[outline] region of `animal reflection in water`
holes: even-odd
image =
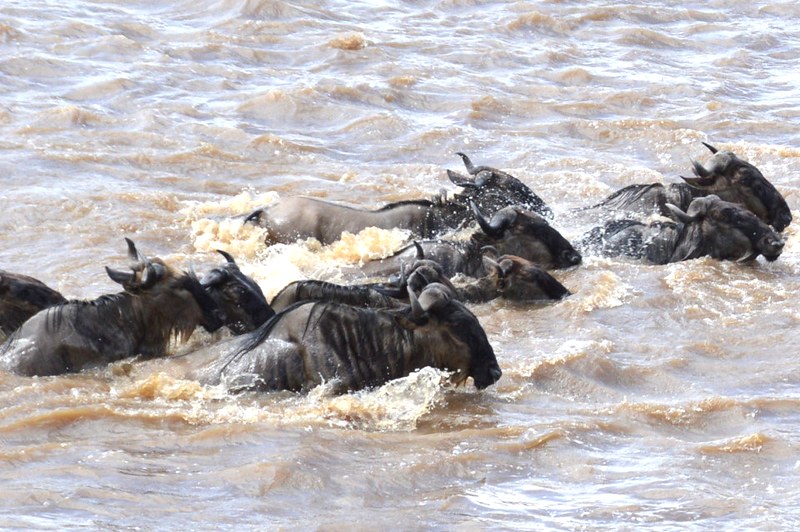
[[[457,301],[448,287],[437,282],[425,287],[417,297],[412,289],[408,291],[410,304],[391,309],[374,309],[329,302],[301,302],[278,314],[257,331],[230,339],[186,356],[185,363],[194,368],[186,375],[208,385],[222,384],[231,391],[254,390],[286,390],[305,391],[326,382],[331,383],[336,393],[380,385],[426,366],[452,371],[452,381],[461,385],[471,376],[477,389],[483,389],[497,382],[502,373],[485,332],[478,320],[462,303]]]

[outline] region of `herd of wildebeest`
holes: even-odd
[[[546,203],[518,178],[492,167],[476,166],[461,153],[468,174],[447,170],[448,178],[461,190],[450,197],[443,193],[430,200],[400,201],[375,210],[362,210],[304,197],[288,197],[241,218],[243,223],[264,227],[267,245],[314,237],[325,245],[338,240],[344,231],[355,234],[368,227],[405,229],[410,236],[410,244],[389,257],[363,264],[363,273],[382,282],[339,285],[310,279],[289,284],[268,303],[257,283],[242,272],[229,252],[220,251],[224,261],[201,277],[142,254],[128,238],[129,270],[106,268],[108,276],[124,290],[92,300],[68,300],[35,278],[0,270],[0,338],[7,337],[0,348],[0,369],[24,376],[56,375],[104,366],[131,357],[149,358],[167,356],[173,338],[185,341],[198,326],[211,332],[226,326],[231,334],[198,350],[180,355],[184,377],[209,385],[222,385],[231,392],[282,390],[304,391],[326,382],[336,393],[376,386],[426,366],[449,370],[453,383],[462,384],[471,376],[478,390],[493,385],[503,374],[483,327],[466,305],[501,298],[518,301],[557,300],[571,294],[548,270],[579,267],[583,254],[626,257],[658,265],[706,256],[721,260],[750,261],[761,255],[770,262],[779,258],[785,242],[780,233],[793,219],[785,199],[753,164],[704,143],[714,155],[705,165],[693,161],[694,176],[678,184],[636,184],[624,188],[583,211],[596,212],[599,225],[572,244],[549,224],[554,215]],[[455,231],[473,230],[468,239],[452,237]]]

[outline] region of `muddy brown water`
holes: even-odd
[[[324,247],[308,242],[264,247],[259,231],[241,227],[237,216],[288,195],[304,194],[363,207],[454,190],[444,169],[462,170],[457,150],[519,176],[555,209],[555,226],[573,240],[594,224],[592,216],[572,212],[631,182],[675,182],[710,155],[700,141],[733,151],[762,170],[799,214],[800,98],[796,57],[800,56],[800,9],[795,2],[479,2],[467,0],[395,2],[291,2],[264,0],[4,2],[0,7],[0,268],[38,277],[72,298],[89,298],[117,290],[102,268],[126,266],[124,236],[133,237],[143,252],[203,271],[220,260],[212,250],[227,249],[270,296],[294,279],[318,278],[347,283],[358,262],[388,253],[405,241],[401,232],[369,230]],[[524,305],[494,302],[471,307],[487,331],[505,375],[486,391],[447,386],[445,373],[427,369],[374,390],[333,397],[323,386],[304,396],[287,393],[231,395],[174,377],[173,361],[125,362],[104,369],[53,378],[26,378],[0,373],[0,528],[199,529],[533,529],[574,530],[795,529],[800,521],[800,352],[795,332],[800,318],[800,254],[795,223],[786,229],[787,247],[778,261],[740,264],[703,259],[660,267],[588,256],[579,268],[554,273],[575,295],[556,304]],[[218,339],[200,331],[174,352],[186,352]]]

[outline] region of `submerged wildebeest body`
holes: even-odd
[[[543,218],[537,214],[515,207],[505,207],[487,219],[473,202],[472,207],[481,228],[466,241],[427,240],[412,244],[385,258],[368,262],[361,267],[362,272],[370,276],[386,276],[400,270],[402,264],[410,264],[418,255],[417,249],[421,247],[425,258],[433,260],[441,265],[446,276],[452,276],[460,273],[474,277],[483,277],[486,273],[483,258],[483,248],[490,245],[501,254],[518,256],[547,268],[565,268],[580,264],[581,256],[569,242]]]
[[[475,167],[466,155],[459,153],[470,175],[466,176],[449,170],[447,174],[451,181],[464,189],[449,200],[445,193],[430,200],[424,199],[407,200],[388,204],[376,210],[366,210],[306,197],[291,197],[282,199],[276,204],[257,209],[245,218],[245,223],[252,223],[268,230],[265,239],[268,244],[293,242],[299,239],[314,238],[327,245],[339,239],[344,232],[355,234],[369,227],[408,230],[413,238],[431,238],[462,227],[473,220],[469,202],[473,201],[481,208],[492,213],[506,206],[518,206],[538,213],[547,217],[552,217],[552,211],[532,190],[510,174],[488,167]]]
[[[466,208],[443,199],[429,200],[411,200],[393,203],[376,210],[365,210],[307,197],[291,197],[282,199],[278,203],[256,210],[244,220],[267,229],[266,243],[290,243],[299,239],[314,238],[327,245],[338,240],[344,232],[355,234],[369,227],[384,229],[400,229],[409,231],[412,235],[423,238],[429,238],[448,230],[459,227],[466,219]]]
[[[693,162],[694,178],[682,177],[684,183],[664,185],[659,184],[633,185],[621,189],[591,208],[602,207],[610,209],[646,212],[656,212],[666,216],[671,215],[667,204],[671,204],[685,211],[695,198],[714,195],[725,201],[742,205],[779,232],[792,222],[791,212],[784,198],[754,165],[742,160],[730,151],[720,151],[708,144],[703,143],[714,155],[708,165],[704,166],[697,162]]]
[[[224,316],[224,325],[234,334],[240,334],[254,330],[273,316],[275,312],[268,303],[260,287],[256,282],[241,271],[232,256],[225,251],[217,250],[226,260],[225,264],[215,268],[202,278],[201,284],[213,299]]]
[[[9,335],[35,314],[39,311],[67,301],[59,292],[39,280],[29,276],[0,270],[0,339]]]
[[[668,204],[669,209],[676,222],[655,222],[647,224],[634,220],[615,220],[592,230],[584,237],[583,246],[605,256],[624,256],[640,259],[656,264],[675,262],[706,256],[722,260],[749,261],[762,254],[768,261],[775,261],[783,251],[784,242],[780,235],[750,211],[739,205],[722,200],[715,195],[694,199],[686,212]]]
[[[110,278],[123,286],[124,292],[100,297],[90,301],[71,301],[43,310],[32,317],[16,330],[0,348],[0,368],[22,375],[54,375],[78,371],[93,366],[102,365],[137,355],[152,357],[164,355],[168,342],[172,336],[187,338],[199,324],[211,332],[221,326],[221,320],[217,306],[193,275],[177,270],[157,258],[147,259],[137,251],[132,241],[127,239],[130,258],[135,261],[130,272],[106,269]]]
[[[455,196],[455,200],[463,205],[468,205],[471,200],[483,211],[493,213],[505,207],[512,206],[517,206],[536,213],[548,219],[553,218],[553,212],[547,204],[526,185],[517,178],[506,172],[487,166],[475,166],[466,154],[458,152],[467,170],[469,177],[451,170],[447,170],[448,177],[455,184],[465,189]]]
[[[390,310],[364,308],[328,302],[306,302],[295,305],[276,315],[257,331],[234,338],[189,355],[190,377],[209,385],[223,384],[231,391],[255,390],[262,391],[286,390],[306,391],[323,383],[331,383],[337,393],[377,386],[427,366],[453,371],[453,381],[459,384],[472,377],[477,389],[486,388],[498,380],[502,374],[485,332],[476,318],[462,303],[455,301],[445,286],[433,283],[422,291],[418,301],[412,290],[409,294],[411,304]]]

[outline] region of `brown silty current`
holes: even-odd
[[[260,230],[242,227],[238,216],[283,197],[302,194],[367,208],[453,190],[444,169],[463,170],[455,151],[518,176],[554,208],[556,227],[573,242],[596,221],[571,213],[630,183],[676,182],[709,156],[701,140],[731,151],[757,166],[797,210],[800,161],[800,104],[796,68],[800,45],[796,3],[603,3],[439,1],[376,5],[333,1],[320,6],[268,1],[34,3],[11,0],[0,5],[0,173],[0,268],[35,276],[72,298],[89,298],[118,290],[102,267],[126,267],[124,236],[132,237],[143,252],[204,271],[221,261],[213,249],[229,250],[270,296],[292,280],[312,277],[347,283],[358,261],[388,254],[406,241],[402,232],[369,230],[324,247],[310,242],[264,247]],[[232,395],[175,377],[175,361],[130,361],[76,375],[31,379],[0,373],[0,528],[202,528],[369,529],[383,528],[560,529],[792,529],[799,521],[800,352],[794,332],[800,318],[797,225],[787,227],[784,253],[777,261],[742,264],[702,259],[664,266],[588,256],[580,267],[553,273],[574,295],[555,304],[521,305],[499,301],[471,306],[486,330],[504,373],[498,384],[483,391],[446,385],[446,373],[427,369],[376,389],[334,397],[323,386],[306,395],[286,393]],[[198,331],[176,354],[209,344],[217,338]]]

